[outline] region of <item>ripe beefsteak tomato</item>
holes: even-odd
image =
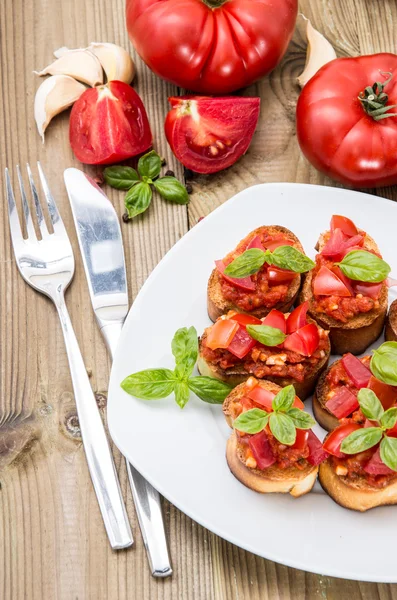
[[[284,55],[293,33],[297,14],[298,0],[127,0],[126,9],[127,28],[132,42],[142,59],[156,74],[180,87],[204,94],[226,94],[249,85],[274,69]]]
[[[177,159],[187,168],[199,173],[207,174],[217,172],[231,166],[247,151],[255,130],[259,118],[260,104],[260,98],[234,97],[218,97],[214,98],[189,96],[168,98],[172,108],[167,115],[165,123],[165,131],[168,142]]]
[[[112,164],[140,154],[149,149],[152,144],[152,136],[145,108],[139,96],[128,84],[118,81],[111,81],[106,85],[87,90],[83,93],[73,106],[70,117],[69,137],[72,149],[77,159],[86,164]]]
[[[397,54],[381,53],[367,56],[335,59],[321,68],[304,87],[297,104],[297,133],[300,146],[307,159],[319,170],[333,178],[355,187],[378,187],[397,184],[397,111],[395,107],[397,103]]]

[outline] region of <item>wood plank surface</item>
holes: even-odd
[[[4,200],[0,204],[0,596],[1,600],[142,600],[316,599],[383,600],[397,599],[397,585],[346,581],[305,573],[264,560],[227,543],[189,519],[164,500],[163,507],[174,572],[173,578],[158,580],[151,578],[128,487],[124,463],[117,449],[113,449],[136,541],[133,548],[122,552],[110,551],[81,446],[68,366],[62,336],[55,310],[49,301],[29,288],[18,274],[11,248]],[[33,120],[33,100],[39,81],[32,71],[43,67],[52,60],[52,51],[59,46],[80,47],[96,40],[119,43],[133,52],[124,27],[124,0],[0,0],[0,180],[5,167],[41,160],[76,250],[76,276],[66,297],[76,332],[100,404],[104,409],[110,364],[92,312],[62,177],[64,168],[78,165],[68,144],[68,113],[58,116],[50,126],[44,147],[41,143]],[[247,155],[229,170],[214,176],[194,176],[190,207],[169,206],[157,197],[147,214],[123,226],[131,300],[136,296],[143,282],[164,254],[196,221],[245,187],[261,182],[292,181],[336,185],[310,167],[299,151],[295,133],[294,112],[299,91],[294,81],[305,61],[305,40],[301,23],[281,65],[268,77],[244,92],[265,98],[257,131]],[[301,0],[300,9],[333,44],[338,54],[348,56],[379,51],[396,51],[397,27],[397,4],[395,0]],[[134,85],[146,104],[153,130],[155,147],[167,160],[167,165],[182,179],[183,173],[166,144],[163,131],[168,96],[179,91],[157,78],[136,58],[138,75]],[[123,194],[106,189],[120,216],[123,212]],[[385,188],[376,193],[397,200],[396,188]],[[85,169],[95,176],[99,169]]]

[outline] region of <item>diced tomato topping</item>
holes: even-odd
[[[287,326],[286,332],[289,334],[294,332],[303,327],[307,324],[307,314],[309,303],[307,301],[302,304],[293,310],[288,317],[286,322]]]
[[[371,373],[369,369],[362,363],[360,359],[350,353],[348,353],[343,356],[341,360],[344,368],[347,374],[355,387],[359,389],[367,387],[369,381],[371,377]]]
[[[310,431],[309,429],[307,442],[309,449],[310,453],[307,460],[310,464],[314,465],[318,465],[325,460],[330,455],[326,450],[325,451],[321,442],[311,429]]]
[[[271,327],[281,330],[284,333],[286,333],[286,321],[284,313],[276,309],[272,309],[266,317],[262,320],[262,324]]]
[[[251,436],[248,443],[255,459],[257,463],[258,469],[265,469],[269,467],[276,462],[276,458],[274,455],[265,430]]]
[[[268,390],[267,390],[259,385],[256,386],[246,395],[257,404],[261,406],[268,412],[272,411],[272,401],[276,395]]]
[[[283,283],[287,283],[293,280],[297,275],[297,273],[283,269],[271,265],[268,269],[267,273],[269,286],[276,285]]]
[[[266,248],[272,252],[277,248],[281,246],[294,246],[294,242],[292,240],[286,239],[278,239],[280,240],[269,241],[265,243]]]
[[[224,278],[226,280],[234,286],[246,290],[251,291],[255,291],[256,287],[254,282],[252,281],[251,277],[239,278],[232,278],[224,274],[224,271],[226,267],[222,260],[216,260],[215,263],[217,269]]]
[[[325,406],[337,419],[341,419],[351,414],[360,407],[357,398],[345,385],[339,389],[331,399],[326,402]]]
[[[339,426],[331,432],[323,444],[323,447],[325,451],[337,457],[341,458],[345,456],[340,450],[341,445],[343,440],[354,431],[361,428],[358,424],[354,423],[350,423]]]
[[[350,297],[351,293],[344,283],[331,270],[324,266],[322,266],[315,277],[313,284],[313,291],[315,295],[324,295],[328,296],[333,295],[343,297]]]
[[[380,455],[380,448],[378,447],[373,455],[364,468],[364,471],[372,475],[384,475],[395,474],[396,472],[391,469],[386,465],[382,462]]]
[[[309,434],[309,430],[296,429],[296,438],[295,442],[291,447],[292,449],[303,450],[306,446],[308,439]]]
[[[228,348],[239,327],[238,323],[232,320],[226,319],[219,319],[213,326],[209,328],[208,333],[206,339],[206,343],[207,347],[213,350],[220,348]]]
[[[380,381],[371,374],[367,387],[373,391],[376,395],[382,404],[383,408],[386,410],[392,406],[397,400],[397,386],[392,386]]]
[[[343,250],[346,246],[345,245],[349,238],[343,233],[341,229],[337,228],[332,233],[329,240],[321,251],[321,255],[331,258],[339,258]]]
[[[358,233],[357,227],[355,225],[350,219],[344,216],[340,215],[332,215],[330,227],[332,233],[334,231],[339,228],[346,236],[351,237],[357,235]]]
[[[368,296],[372,298],[378,298],[380,292],[384,282],[379,283],[357,282],[355,285],[355,291],[357,294],[361,294],[365,296]]]
[[[288,336],[284,342],[284,348],[303,355],[304,356],[311,356],[315,352],[319,345],[320,340],[317,326],[313,323],[306,325],[295,332]]]
[[[242,408],[242,412],[244,412],[250,410],[255,407],[254,403],[248,398],[246,397],[242,397],[240,401],[240,404]]]
[[[353,282],[345,275],[337,265],[333,265],[331,268],[332,272],[341,280],[349,291],[352,296],[356,295],[355,294],[355,291],[353,286]]]
[[[344,248],[342,254],[341,253],[340,260],[341,260],[349,253],[353,251],[359,251],[364,249],[360,246],[362,245],[355,245],[353,246],[348,246]]]
[[[226,349],[238,358],[243,359],[257,343],[248,333],[245,326],[239,324],[237,331],[233,337],[231,342]]]
[[[292,406],[295,408],[298,408],[302,410],[306,407],[305,406],[303,402],[302,402],[298,396],[295,396],[295,398]]]
[[[261,241],[261,236],[258,235],[254,237],[247,246],[247,250],[252,248],[256,248],[261,250],[265,253],[265,249]]]
[[[231,320],[235,321],[241,325],[245,326],[249,324],[262,324],[261,320],[251,315],[240,313],[235,312],[234,314],[227,315],[229,319],[233,319]]]

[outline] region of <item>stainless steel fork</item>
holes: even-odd
[[[70,368],[82,438],[88,465],[109,540],[113,549],[121,549],[129,546],[134,542],[123,501],[115,467],[105,431],[64,299],[64,293],[73,278],[75,266],[73,251],[65,228],[39,162],[38,164],[39,175],[53,228],[53,234],[48,231],[30,167],[27,165],[28,178],[35,207],[36,216],[42,239],[37,238],[19,166],[17,170],[27,237],[23,238],[8,170],[5,170],[6,190],[8,203],[11,238],[17,265],[22,276],[28,284],[38,291],[45,294],[54,302],[61,322]]]

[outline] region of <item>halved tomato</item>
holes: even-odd
[[[177,159],[187,168],[193,171],[206,174],[218,172],[232,165],[247,151],[255,130],[259,118],[260,98],[236,97],[218,97],[182,96],[168,98],[172,108],[167,115],[165,123],[165,133],[169,144]]]
[[[313,323],[306,325],[288,336],[284,342],[284,348],[309,357],[313,354],[318,347],[319,343],[319,334],[317,326]]]
[[[366,388],[371,377],[371,372],[357,357],[350,353],[348,353],[342,356],[341,361],[346,372],[348,376],[353,383],[357,389]]]
[[[397,386],[392,386],[385,383],[379,380],[371,374],[367,387],[373,391],[376,395],[380,401],[384,409],[386,410],[392,406],[397,400]]]
[[[265,430],[264,430],[254,435],[250,436],[249,441],[249,445],[255,459],[257,463],[258,469],[264,469],[270,466],[276,462],[276,459],[274,455]]]
[[[338,215],[332,215],[330,227],[332,233],[336,229],[340,229],[346,236],[351,237],[357,235],[358,233],[357,227],[355,225],[350,219],[344,216]]]
[[[262,324],[267,326],[281,330],[284,333],[286,333],[286,321],[284,313],[276,309],[272,309],[265,318],[262,319]]]
[[[328,296],[333,295],[343,297],[350,297],[351,295],[350,291],[345,285],[331,270],[324,266],[322,266],[315,277],[313,284],[313,291],[315,295],[324,295]]]
[[[261,241],[261,237],[258,235],[253,238],[247,246],[247,250],[252,248],[256,248],[261,250],[265,253],[265,249]]]
[[[69,138],[72,149],[77,159],[86,164],[112,164],[140,154],[149,149],[152,144],[152,136],[146,111],[141,99],[132,87],[125,83],[111,80],[108,84],[91,89],[87,89],[74,104],[70,116]]]
[[[234,286],[245,290],[252,291],[256,289],[255,283],[253,281],[250,276],[243,278],[232,278],[224,274],[225,269],[226,267],[222,260],[215,261],[217,270],[220,272],[224,279],[230,283]]]
[[[206,343],[207,347],[214,350],[215,349],[224,348],[222,349],[227,349],[240,326],[238,323],[232,320],[226,319],[219,319],[214,325],[210,327],[206,339]]]
[[[274,285],[278,285],[284,283],[288,283],[298,276],[295,272],[279,268],[280,267],[270,266],[267,271],[268,281],[270,286]]]
[[[323,444],[323,447],[328,453],[340,458],[346,456],[340,451],[340,447],[343,440],[354,431],[361,428],[358,424],[354,423],[350,423],[339,426],[330,433],[327,437]]]
[[[359,408],[359,404],[357,398],[346,386],[342,386],[335,394],[332,398],[327,401],[325,405],[328,410],[338,419],[341,419],[350,415]]]
[[[287,333],[289,334],[294,332],[303,327],[307,324],[307,313],[309,305],[309,301],[306,301],[293,310],[290,314],[287,319]]]

